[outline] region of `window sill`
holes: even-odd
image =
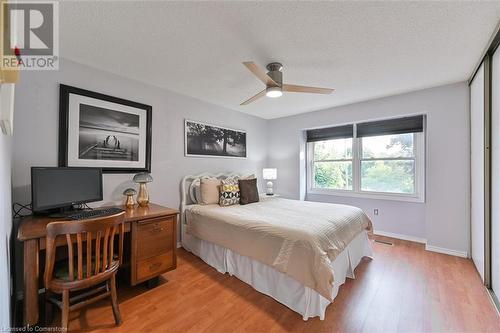
[[[371,192],[364,193],[349,191],[338,190],[316,189],[310,189],[307,191],[307,195],[325,195],[343,197],[350,197],[364,199],[387,200],[394,201],[398,201],[418,203],[424,203],[425,199],[422,197],[407,195],[394,194],[386,193],[369,193]]]

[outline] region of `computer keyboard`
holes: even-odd
[[[72,220],[81,220],[90,219],[108,216],[116,214],[124,211],[123,209],[116,207],[112,207],[110,208],[96,209],[90,210],[86,210],[73,214],[67,216],[67,219]]]

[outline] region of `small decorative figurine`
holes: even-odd
[[[134,205],[135,205],[133,196],[137,194],[137,192],[136,190],[132,188],[127,188],[123,193],[123,195],[127,196],[126,202],[125,205],[127,209],[130,209],[134,207]]]
[[[153,179],[150,174],[146,173],[139,173],[134,176],[133,181],[140,184],[139,191],[139,193],[137,197],[137,202],[139,206],[144,207],[148,206],[149,200],[149,196],[147,190],[146,184],[153,181]]]

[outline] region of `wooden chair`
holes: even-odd
[[[46,250],[46,261],[44,277],[46,292],[46,321],[50,320],[50,303],[57,305],[62,311],[62,328],[67,330],[68,324],[69,312],[81,308],[99,300],[110,297],[116,326],[122,324],[117,299],[116,284],[116,275],[118,268],[122,261],[123,251],[124,225],[124,212],[110,216],[100,218],[77,221],[62,221],[49,223],[47,227]],[[64,260],[63,265],[56,265],[56,247],[62,243],[67,243],[68,261]],[[118,255],[115,254],[115,237],[118,233]],[[76,297],[70,298],[70,292],[81,291]],[[77,263],[75,272],[74,262],[76,258]],[[73,254],[76,242],[76,256]]]

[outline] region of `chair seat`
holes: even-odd
[[[54,278],[64,281],[71,281],[69,274],[69,268],[67,259],[63,259],[55,262],[54,267]],[[87,265],[86,260],[83,260],[82,267],[83,277],[85,278],[87,275]],[[95,257],[93,257],[91,263],[91,268],[92,274],[95,270],[95,263],[96,265]],[[73,280],[76,280],[78,277],[78,272],[77,267],[74,267]],[[113,261],[119,260],[118,255],[113,255]],[[77,263],[77,257],[76,256],[72,262]],[[99,263],[102,265],[102,255]],[[108,265],[111,266],[111,264]]]

